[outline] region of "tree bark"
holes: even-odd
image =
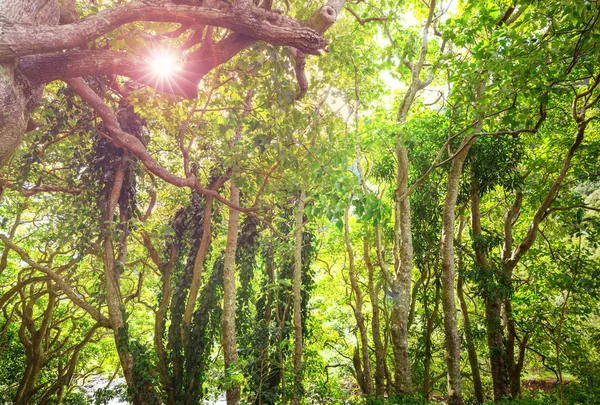
[[[52,10],[55,14],[51,20],[52,24],[42,21],[37,21],[35,26],[23,24],[30,21],[14,20],[9,17],[8,21],[0,21],[0,61],[6,61],[21,56],[54,52],[83,46],[89,42],[128,23],[140,21],[198,24],[224,28],[279,46],[292,46],[307,54],[316,54],[327,45],[327,41],[321,34],[298,21],[250,5],[242,9],[221,10],[198,6],[180,5],[168,2],[158,3],[134,2],[104,10],[96,14],[65,25],[57,26],[60,15],[58,7]],[[42,4],[51,2],[36,1]]]
[[[237,248],[237,244],[240,212],[230,208],[229,213],[227,240],[225,254],[223,275],[224,279],[223,295],[222,332],[225,374],[230,376],[232,368],[237,368],[238,358],[235,322],[236,300],[235,259]],[[236,405],[240,400],[240,387],[233,382],[232,386],[227,389],[226,395],[227,405]],[[239,204],[239,188],[232,182],[230,188],[230,200],[237,205]]]
[[[397,152],[398,164],[396,181],[395,228],[394,248],[395,264],[395,278],[391,287],[393,298],[391,317],[391,333],[394,358],[395,384],[396,392],[408,394],[412,392],[412,381],[410,365],[410,355],[408,347],[408,317],[410,309],[410,293],[412,270],[412,260],[413,252],[412,243],[410,202],[408,197],[400,199],[408,190],[408,153],[406,147],[398,147]]]
[[[361,343],[361,351],[362,367],[364,379],[364,393],[370,395],[373,390],[370,366],[367,332],[365,325],[362,309],[363,305],[363,295],[358,283],[355,266],[354,257],[354,253],[350,237],[348,213],[351,206],[347,205],[344,214],[344,238],[349,260],[349,276],[352,290],[355,295],[355,304],[353,308]]]
[[[42,86],[31,86],[27,79],[21,74],[17,67],[17,62],[9,59],[0,62],[0,117],[0,166],[6,165],[14,151],[20,143],[25,133],[31,112],[37,105],[41,96]],[[60,13],[58,5],[55,1],[37,0],[6,0],[0,2],[0,15],[4,20],[15,24],[42,25],[53,26],[58,24]]]
[[[507,343],[506,347],[511,397],[514,399],[518,399],[521,395],[521,379],[522,363],[520,364],[515,350],[517,345],[516,325],[512,308],[512,303],[510,297],[506,297],[504,303],[505,313],[507,317]],[[520,351],[526,350],[521,346]],[[512,283],[512,279],[508,282]]]
[[[384,338],[384,342],[383,351],[386,355],[384,364],[386,380],[386,393],[388,397],[392,395],[393,380],[387,362],[387,356],[389,344],[391,317],[390,312],[386,304],[386,300],[383,300],[383,314],[385,327],[383,332]],[[378,264],[381,270],[382,275],[391,289],[393,283],[390,278],[387,264],[384,255],[384,251],[382,246],[380,225],[378,223],[375,227],[375,231],[376,249]]]
[[[458,262],[459,271],[457,285],[457,294],[459,301],[463,318],[465,338],[466,342],[469,361],[471,368],[472,379],[474,387],[475,398],[478,403],[483,403],[485,399],[481,378],[477,353],[472,333],[471,323],[466,302],[464,296],[463,286],[464,282],[464,278],[463,274],[464,269],[462,261],[462,254],[459,247]],[[460,224],[457,239],[458,244],[460,245],[462,240],[462,232],[464,225],[463,215],[461,212]]]
[[[275,271],[275,259],[274,242],[271,234],[271,238],[266,253],[265,264],[267,271],[268,283],[271,288],[268,288],[267,297],[265,308],[264,321],[265,328],[270,328],[272,317],[272,308],[274,299]],[[269,352],[271,341],[269,334],[266,334],[263,347],[260,353],[261,366],[260,371],[259,395],[257,401],[258,405],[262,405],[263,401],[263,385],[268,375],[269,370],[269,366],[268,362],[269,358]]]
[[[26,405],[30,403],[37,390],[36,384],[43,367],[46,360],[46,339],[55,306],[57,302],[56,295],[53,290],[53,286],[51,281],[47,281],[45,291],[33,293],[33,289],[30,290],[32,294],[28,297],[21,291],[22,303],[21,302],[22,310],[17,312],[21,318],[21,326],[18,333],[19,338],[24,346],[27,363],[25,372],[22,377],[16,394],[15,403],[18,405]],[[39,328],[36,328],[36,320],[34,316],[34,304],[41,296],[47,294],[48,299]],[[29,333],[29,337],[26,336],[27,330]]]
[[[125,379],[128,386],[134,393],[134,403],[143,405],[149,403],[149,398],[151,394],[151,387],[147,392],[144,387],[137,387],[134,369],[135,359],[130,349],[129,338],[127,327],[124,316],[124,308],[121,290],[120,269],[115,260],[115,249],[113,241],[113,234],[114,230],[112,225],[113,219],[123,186],[128,164],[125,157],[116,170],[112,186],[104,212],[104,221],[102,228],[104,236],[103,251],[103,259],[106,288],[106,300],[109,316],[110,325],[113,331],[116,347]],[[126,249],[126,241],[119,246],[118,262],[124,263],[124,253]],[[126,238],[127,231],[122,234]]]
[[[395,370],[395,388],[397,392],[412,393],[412,380],[410,366],[410,354],[408,348],[408,316],[410,308],[410,292],[412,271],[413,253],[411,227],[411,211],[408,193],[408,183],[409,163],[407,147],[403,145],[402,131],[397,131],[395,152],[398,164],[396,175],[394,244],[395,270],[395,281],[392,286],[394,299],[392,309],[391,328]],[[399,127],[403,126],[418,92],[430,84],[433,78],[432,71],[423,82],[419,76],[425,63],[428,49],[428,36],[435,12],[436,4],[435,0],[430,0],[427,20],[422,30],[421,45],[418,61],[414,63],[405,60],[404,64],[411,70],[411,82],[399,108],[396,121]]]
[[[365,392],[365,381],[364,374],[362,370],[362,365],[359,347],[357,344],[354,349],[352,361],[354,368],[355,377],[360,388],[361,392]]]
[[[447,355],[446,360],[448,372],[448,395],[450,404],[462,404],[462,383],[460,371],[460,341],[457,324],[457,314],[454,290],[455,265],[454,258],[454,234],[455,210],[463,164],[470,148],[476,138],[472,135],[464,139],[460,146],[460,150],[452,162],[451,170],[448,175],[447,193],[444,202],[442,224],[441,254],[442,258],[442,305],[444,316],[444,326]]]
[[[372,310],[372,319],[371,323],[373,339],[375,350],[375,392],[377,397],[383,397],[386,391],[385,380],[385,369],[386,355],[381,337],[379,298],[380,284],[374,280],[374,267],[370,259],[368,239],[365,235],[363,238],[364,259],[368,272],[368,282],[369,298],[371,302]]]
[[[504,346],[501,319],[501,297],[499,292],[486,294],[485,301],[485,311],[487,335],[488,347],[490,359],[493,384],[494,400],[498,401],[505,397],[509,396],[509,391],[505,348]],[[473,246],[475,253],[477,265],[483,269],[489,269],[489,261],[484,251],[479,248],[479,241],[483,238],[482,231],[480,213],[480,198],[479,191],[476,186],[476,181],[473,167],[471,167],[471,225],[474,243]]]
[[[425,335],[425,346],[424,367],[424,371],[422,393],[424,398],[428,398],[430,393],[432,384],[431,379],[432,346],[433,345],[432,336],[435,324],[435,320],[439,311],[439,294],[440,290],[439,283],[435,282],[435,297],[434,308],[431,314],[427,317]],[[427,304],[427,300],[425,297],[424,303],[425,307]],[[424,295],[426,297],[425,292]]]
[[[191,284],[184,316],[184,327],[187,333],[189,332],[190,324],[197,300],[206,256],[211,243],[212,221],[212,207],[214,199],[209,196],[206,199],[203,215],[203,232],[199,248],[197,252],[194,264],[192,280]]]

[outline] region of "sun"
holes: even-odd
[[[171,94],[182,94],[185,92],[181,87],[187,85],[188,81],[184,66],[183,55],[177,49],[163,48],[148,50],[145,58],[146,68],[144,76],[142,80],[156,91],[160,93]]]
[[[149,60],[150,69],[155,76],[159,79],[167,79],[175,74],[181,70],[181,67],[179,63],[179,60],[175,54],[171,52],[167,51],[157,51],[152,54]]]

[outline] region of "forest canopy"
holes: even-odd
[[[600,3],[595,0],[326,0],[0,0],[0,402],[13,404],[368,404],[598,404],[600,396],[600,79]]]

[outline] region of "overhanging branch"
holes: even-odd
[[[172,3],[150,4],[136,2],[102,11],[97,14],[72,23],[58,26],[36,26],[0,21],[0,61],[6,61],[21,56],[47,53],[80,47],[95,39],[128,23],[139,21],[148,21],[168,23],[199,24],[225,28],[277,46],[292,46],[308,54],[317,54],[328,45],[326,39],[317,31],[293,19],[275,13],[251,6],[244,9],[231,9],[223,11],[209,8],[184,5],[177,5]]]

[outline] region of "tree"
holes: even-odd
[[[226,394],[228,403],[279,404],[424,402],[443,397],[449,403],[523,398],[531,403],[582,403],[594,399],[600,362],[595,345],[600,335],[598,296],[598,109],[600,75],[597,68],[598,4],[591,2],[390,1],[346,3],[261,2],[167,1],[122,3],[57,1],[0,4],[1,102],[9,113],[0,117],[0,153],[5,161],[0,181],[0,401],[43,404],[103,402],[116,395],[135,404],[194,404]],[[539,395],[522,388],[554,384],[556,390]],[[321,59],[306,55],[327,50]]]

